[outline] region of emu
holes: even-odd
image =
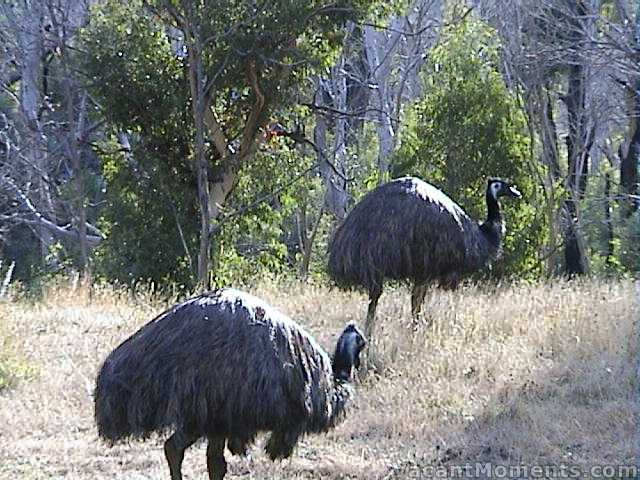
[[[363,288],[370,294],[364,334],[371,342],[377,304],[382,292],[384,279],[406,280],[412,283],[411,303],[414,322],[419,318],[428,283],[433,282],[445,288],[454,289],[463,277],[477,271],[500,256],[504,227],[499,201],[500,196],[521,198],[520,192],[508,181],[489,177],[486,190],[487,219],[482,223],[472,220],[461,208],[439,189],[415,177],[403,177],[381,185],[370,192],[356,205],[333,235],[329,245],[328,272],[333,281],[342,288]]]
[[[110,353],[99,370],[94,394],[96,423],[99,435],[111,444],[128,439],[145,439],[153,432],[172,433],[163,445],[172,480],[180,480],[185,450],[199,439],[207,438],[207,467],[210,480],[223,480],[227,469],[224,453],[225,444],[232,454],[244,454],[259,432],[272,432],[264,448],[272,460],[289,457],[302,434],[325,432],[334,427],[343,417],[352,397],[351,375],[360,364],[359,356],[366,343],[358,328],[350,322],[339,337],[332,359],[302,327],[258,298],[235,289],[223,289],[195,297],[173,307],[149,322]]]

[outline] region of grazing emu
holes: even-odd
[[[463,276],[478,270],[500,254],[504,229],[498,199],[503,196],[520,198],[521,194],[515,187],[501,179],[489,178],[486,191],[487,219],[481,224],[473,220],[454,202],[439,189],[415,177],[403,177],[384,184],[371,191],[357,204],[334,234],[329,246],[328,272],[337,285],[346,288],[359,287],[368,290],[370,300],[365,327],[365,336],[371,340],[377,302],[382,292],[384,279],[405,280],[412,282],[412,313],[415,321],[420,313],[428,282],[436,282],[446,288],[455,288]]]
[[[359,355],[366,342],[355,325],[348,324],[339,338],[332,360],[309,334],[293,321],[256,297],[233,289],[224,289],[193,298],[175,306],[152,320],[120,345],[107,357],[98,374],[95,392],[95,418],[100,436],[112,443],[130,438],[146,438],[153,432],[174,432],[163,445],[172,480],[181,480],[181,466],[185,450],[200,438],[208,438],[207,465],[210,479],[222,480],[227,470],[224,454],[225,443],[232,454],[243,454],[260,431],[272,432],[264,448],[273,460],[289,457],[300,436],[310,432],[324,432],[334,427],[343,417],[352,395],[352,387],[348,384],[354,367],[359,368]]]

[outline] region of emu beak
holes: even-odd
[[[509,186],[508,190],[510,194],[511,197],[518,198],[518,199],[522,198],[522,195],[520,191],[514,186]]]

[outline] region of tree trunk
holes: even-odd
[[[637,198],[638,194],[638,166],[640,162],[640,75],[628,90],[629,115],[628,146],[625,155],[621,147],[619,154],[620,160],[620,177],[621,187],[623,195],[629,198],[623,202],[622,214],[625,219],[630,217],[638,208],[640,204]]]
[[[543,180],[546,196],[545,213],[549,229],[549,241],[544,253],[546,260],[546,269],[549,274],[557,272],[560,263],[557,252],[559,243],[558,224],[558,217],[556,207],[557,187],[562,181],[559,159],[558,139],[557,130],[554,114],[554,105],[549,89],[549,80],[543,85],[539,85],[534,88],[527,104],[528,115],[532,124],[537,126],[539,132],[542,149],[540,160],[545,167],[546,176]],[[530,133],[533,142],[534,135],[533,129]]]
[[[378,29],[370,25],[364,28],[364,48],[369,74],[368,82],[372,89],[370,97],[374,111],[372,115],[375,122],[379,145],[378,156],[378,170],[383,175],[389,172],[391,158],[398,145],[400,125],[399,120],[403,104],[420,94],[421,86],[419,71],[426,58],[425,52],[436,39],[436,25],[441,23],[444,9],[442,0],[418,0],[411,3],[407,15],[393,18],[388,29]]]
[[[81,278],[89,278],[90,274],[89,261],[89,249],[87,231],[87,212],[84,170],[82,162],[82,150],[79,142],[84,134],[87,94],[83,92],[80,101],[78,116],[76,120],[76,106],[78,85],[74,84],[69,63],[70,61],[67,45],[69,40],[66,35],[68,30],[54,18],[53,22],[61,39],[59,47],[61,54],[61,58],[63,77],[62,81],[66,103],[66,111],[68,127],[67,144],[68,150],[67,154],[71,161],[73,172],[74,198],[73,202],[72,221],[78,234],[79,250],[79,269]]]
[[[631,113],[629,133],[630,137],[629,146],[626,155],[620,155],[620,178],[623,194],[627,195],[629,200],[625,201],[622,212],[623,218],[629,218],[638,208],[639,203],[637,198],[638,194],[638,165],[640,162],[640,81],[636,81],[634,92],[633,93],[633,109]]]
[[[67,113],[69,125],[69,147],[73,170],[73,178],[75,199],[74,203],[75,205],[73,214],[75,226],[78,233],[80,256],[79,268],[81,276],[87,278],[90,276],[89,258],[89,250],[87,234],[87,215],[86,194],[84,180],[84,169],[82,163],[82,159],[81,150],[77,140],[82,136],[86,102],[86,95],[85,93],[81,101],[78,123],[75,120],[75,114],[73,94],[70,85],[70,80],[67,80]]]
[[[24,156],[31,170],[32,186],[36,191],[33,197],[36,209],[50,220],[55,221],[54,212],[47,173],[46,141],[42,128],[39,116],[41,105],[40,85],[42,73],[43,33],[44,4],[38,0],[26,2],[21,18],[17,19],[19,31],[19,39],[22,53],[21,74],[20,103],[21,112],[26,126]],[[40,239],[42,262],[46,265],[50,247],[54,242],[54,237],[48,229],[43,227],[39,227],[34,230]]]
[[[336,219],[341,220],[345,218],[347,209],[346,174],[347,151],[346,142],[347,119],[343,116],[334,119],[333,125],[334,135],[334,144],[330,154],[327,144],[327,133],[328,125],[327,118],[324,113],[320,112],[316,114],[316,123],[314,129],[314,141],[319,169],[325,186],[324,191],[324,206]],[[328,96],[333,100],[331,107],[343,112],[346,108],[347,97],[346,88],[346,78],[342,66],[344,59],[341,59],[338,67],[334,68],[330,79],[326,80],[317,79],[316,98],[314,104],[323,105],[323,97]]]
[[[303,260],[301,266],[300,273],[302,278],[305,279],[307,278],[309,271],[310,263],[313,247],[317,233],[318,233],[322,218],[324,214],[324,207],[321,207],[319,211],[318,216],[314,225],[312,229],[311,234],[308,238],[304,248]]]
[[[307,205],[306,200],[301,204],[296,211],[296,225],[298,241],[299,246],[304,258],[306,251],[308,243],[307,226]],[[301,274],[303,273],[301,267]]]
[[[201,44],[200,39],[196,37],[189,49],[189,72],[192,109],[195,127],[195,167],[197,180],[198,198],[200,213],[200,241],[197,276],[199,285],[207,290],[211,287],[209,271],[210,267],[211,231],[210,198],[208,172],[208,162],[205,149],[205,102]]]
[[[79,269],[81,277],[88,278],[90,274],[89,261],[89,249],[85,176],[84,166],[82,160],[82,142],[86,134],[85,125],[87,110],[87,93],[78,82],[70,52],[70,43],[74,35],[80,27],[86,23],[88,6],[82,3],[68,3],[62,8],[50,0],[47,4],[49,14],[50,30],[57,42],[56,47],[59,52],[62,75],[60,81],[64,94],[67,122],[67,128],[66,155],[70,161],[73,175],[72,181],[74,192],[71,211],[72,223],[75,229],[79,246]],[[46,91],[42,92],[47,95]]]
[[[629,110],[629,119],[628,142],[625,155],[622,146],[619,153],[620,163],[620,182],[623,195],[628,196],[628,200],[623,201],[622,215],[624,219],[628,218],[639,208],[640,204],[637,198],[638,192],[638,168],[640,161],[640,73],[636,72],[633,76],[627,89]],[[638,2],[635,21],[634,42],[636,51],[640,51],[640,2]],[[620,13],[624,15],[621,5],[619,7]]]
[[[576,52],[570,60],[568,79],[568,90],[564,99],[566,104],[569,130],[566,140],[568,163],[568,197],[565,202],[565,273],[569,275],[584,274],[588,270],[585,248],[583,242],[580,225],[579,203],[583,198],[586,190],[589,160],[589,153],[593,139],[587,128],[586,103],[586,68],[583,59],[579,57],[581,52]],[[572,32],[575,39],[576,48],[581,44],[584,34],[582,27],[587,15],[587,9],[583,1],[577,1],[575,8],[576,22],[581,27],[576,26]]]
[[[605,174],[604,195],[604,213],[607,243],[606,244],[606,258],[605,263],[607,267],[613,266],[614,244],[614,232],[611,211],[611,176],[608,170]]]
[[[340,116],[335,119],[334,127],[333,166],[327,173],[333,185],[331,204],[335,215],[340,221],[346,217],[347,205],[347,194],[346,167],[348,159],[347,144],[347,132],[349,125],[348,120],[346,116]],[[334,68],[331,87],[334,106],[341,111],[347,110],[347,80],[345,72],[344,58],[343,57]],[[329,167],[326,163],[324,167]]]
[[[392,121],[393,109],[393,99],[388,84],[390,72],[390,64],[400,39],[402,25],[399,19],[395,19],[391,24],[393,30],[388,39],[386,31],[378,32],[371,26],[365,26],[365,49],[372,83],[375,90],[372,95],[373,103],[376,111],[374,115],[379,144],[378,159],[378,169],[381,174],[386,174],[389,169],[390,158],[395,148],[396,134]]]

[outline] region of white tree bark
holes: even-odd
[[[392,117],[394,109],[392,106],[393,96],[388,84],[391,71],[391,61],[400,41],[399,29],[401,24],[399,19],[394,19],[391,23],[391,27],[395,30],[391,33],[384,31],[377,31],[373,26],[366,26],[364,38],[366,55],[370,72],[370,84],[373,91],[372,98],[372,106],[376,113],[372,115],[376,124],[379,145],[378,158],[378,169],[383,174],[388,171],[390,157],[394,150],[396,133],[393,124]]]
[[[43,2],[39,0],[26,0],[23,11],[15,12],[15,25],[18,30],[19,47],[21,51],[20,60],[20,109],[26,129],[26,135],[22,149],[24,157],[31,168],[31,181],[34,186],[35,193],[34,200],[36,208],[51,221],[55,222],[55,218],[51,192],[49,184],[46,140],[39,117],[42,99],[40,91],[42,70],[42,59],[44,51],[43,40],[43,32],[45,11]],[[54,243],[54,236],[50,230],[40,224],[34,231],[41,240],[41,254],[44,262],[48,255],[50,246]]]
[[[390,159],[399,143],[400,120],[403,106],[421,94],[421,83],[419,77],[419,71],[425,60],[428,49],[437,39],[437,31],[443,15],[443,0],[417,0],[410,8],[405,16],[392,18],[387,28],[380,29],[370,25],[366,26],[364,32],[364,49],[369,69],[369,85],[373,91],[371,97],[371,119],[375,122],[379,145],[378,158],[378,169],[382,175],[388,172]]]
[[[64,0],[25,0],[21,2],[4,3],[0,8],[4,26],[5,52],[15,69],[0,76],[4,87],[19,82],[19,93],[13,98],[20,109],[4,123],[13,125],[12,133],[5,135],[3,174],[0,179],[0,188],[6,197],[2,214],[3,227],[9,228],[13,225],[29,225],[39,241],[43,262],[54,263],[55,259],[49,257],[50,247],[57,238],[80,244],[80,269],[84,270],[88,262],[89,249],[101,242],[102,236],[98,230],[87,222],[87,205],[82,171],[83,143],[102,123],[98,122],[89,125],[87,121],[87,98],[79,87],[77,74],[68,51],[76,39],[76,33],[86,18],[88,1]],[[70,184],[75,195],[68,204],[56,197],[51,173],[55,162],[64,164],[73,177]],[[48,90],[54,82],[57,88],[53,97]],[[47,67],[52,63],[56,64],[55,75]],[[50,121],[55,114],[56,121]]]
[[[335,117],[333,123],[333,146],[330,150],[327,144],[327,131],[328,125],[326,113],[317,113],[316,118],[316,125],[314,131],[314,141],[317,151],[319,169],[325,185],[324,202],[325,209],[331,213],[336,219],[341,220],[346,216],[347,198],[346,168],[348,159],[347,138],[348,119],[343,115]],[[346,111],[347,93],[347,87],[344,66],[344,57],[342,57],[337,65],[333,67],[330,79],[316,79],[316,96],[315,103],[321,106],[323,97],[328,96],[331,100],[331,105],[335,110]]]

